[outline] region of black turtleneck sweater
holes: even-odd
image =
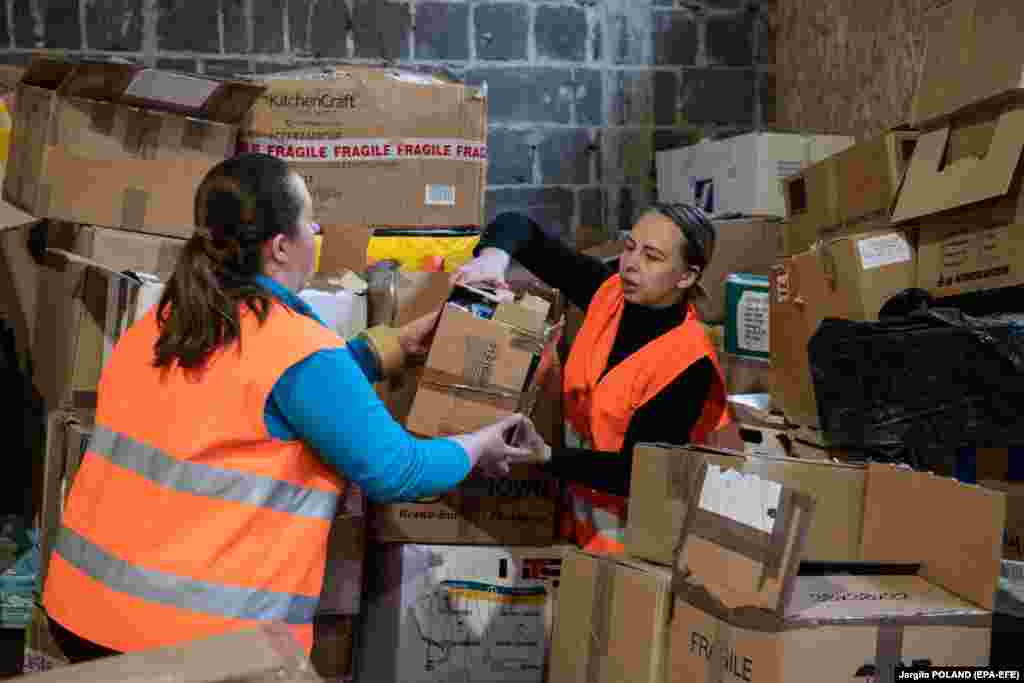
[[[701,413],[714,376],[714,366],[706,357],[688,368],[673,382],[635,412],[628,426],[622,450],[617,454],[556,447],[546,468],[561,479],[573,481],[618,495],[628,496],[633,446],[644,441],[683,445],[689,442],[689,436]],[[610,265],[576,252],[559,240],[548,235],[533,221],[521,214],[501,214],[488,228],[477,249],[496,247],[507,252],[524,267],[548,285],[561,291],[571,303],[585,311],[599,287],[616,272]],[[658,309],[632,304],[627,301],[605,373],[650,342],[684,322],[686,313],[682,305]]]

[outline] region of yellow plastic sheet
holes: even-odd
[[[473,250],[477,245],[480,238],[479,234],[450,236],[420,235],[374,235],[370,240],[367,251],[367,264],[371,265],[384,260],[395,260],[400,264],[399,269],[404,271],[421,272],[451,272],[473,259]]]

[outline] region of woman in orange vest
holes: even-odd
[[[717,358],[694,306],[701,274],[711,260],[715,242],[715,228],[698,210],[683,204],[657,204],[640,218],[627,236],[617,271],[600,260],[576,253],[521,214],[502,214],[489,227],[479,246],[477,257],[454,274],[453,281],[505,287],[505,273],[512,257],[546,283],[560,290],[570,302],[587,312],[571,350],[564,373],[563,402],[569,429],[583,448],[548,449],[547,468],[567,482],[568,508],[563,533],[587,551],[612,554],[622,552],[632,451],[637,442],[698,443],[742,449],[742,442],[727,409],[725,386]]]
[[[346,345],[297,295],[314,270],[316,233],[311,198],[303,180],[280,159],[249,153],[221,163],[200,183],[195,202],[196,227],[157,306],[122,335],[101,375],[94,433],[70,492],[45,583],[43,601],[55,639],[72,661],[163,646],[269,623],[285,624],[308,652],[312,645],[312,625],[324,575],[328,533],[340,499],[357,483],[371,500],[386,502],[433,496],[456,486],[476,466],[492,476],[507,473],[507,460],[528,457],[528,451],[507,445],[516,428],[536,439],[532,423],[515,416],[472,434],[427,440],[413,438],[391,418],[370,384],[426,353],[438,313],[398,329],[374,328]]]

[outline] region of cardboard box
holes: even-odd
[[[1024,222],[1024,193],[1022,187],[1024,172],[1018,171],[1018,163],[1024,150],[1024,101],[1011,101],[976,107],[965,111],[934,129],[921,133],[906,172],[903,186],[897,199],[892,218],[894,224],[912,222],[924,231],[933,226],[942,227],[955,225],[985,228]]]
[[[410,502],[371,506],[370,529],[372,538],[377,542],[544,546],[553,543],[557,523],[558,497],[556,481],[533,466],[515,465],[510,476],[504,479],[491,479],[472,475],[457,488],[443,495]]]
[[[779,181],[850,146],[855,141],[850,136],[808,135],[766,132],[752,133],[717,141],[706,140],[692,146],[658,152],[656,156],[659,200],[667,202],[680,202],[694,205],[717,217],[733,215],[756,216],[784,216],[786,208]]]
[[[558,606],[553,640],[549,680],[564,683],[659,683],[666,679],[668,659],[668,632],[672,609],[671,570],[620,556],[600,557],[573,550],[566,554],[562,570],[565,578],[559,587]]]
[[[553,618],[553,595],[565,551],[560,548],[519,548],[412,545],[378,546],[373,555],[365,618],[362,625],[358,661],[359,680],[389,683],[465,680],[500,683],[541,683]]]
[[[1017,561],[1024,561],[1024,481],[1008,481],[984,479],[979,478],[979,485],[1006,494],[1007,510],[1006,526],[1003,541],[1003,559]]]
[[[625,240],[610,240],[580,251],[586,255],[596,258],[607,264],[613,264],[617,262],[625,248]],[[585,311],[572,304],[567,304],[566,321],[563,345],[564,352],[563,356],[567,359],[569,350],[575,338],[582,326],[585,316]]]
[[[201,180],[213,166],[234,154],[237,125],[264,88],[250,83],[229,82],[160,71],[130,64],[90,62],[76,63],[41,57],[31,64],[18,87],[11,147],[3,195],[5,200],[35,216],[184,238],[193,233],[195,192]]]
[[[41,683],[66,683],[86,681],[103,681],[109,683],[137,683],[141,681],[182,681],[188,683],[253,683],[272,680],[282,683],[313,683],[320,680],[305,653],[285,626],[273,625],[249,630],[242,630],[165,648],[130,653],[75,665],[62,667],[34,675],[31,680]]]
[[[633,459],[633,477],[627,518],[626,547],[630,556],[671,566],[686,513],[694,491],[693,480],[702,461],[745,474],[755,474],[816,498],[815,521],[809,530],[804,557],[811,561],[840,562],[882,559],[863,554],[874,540],[867,535],[874,532],[865,521],[872,514],[906,515],[899,495],[888,498],[873,489],[872,470],[862,463],[829,461],[828,452],[811,453],[808,446],[793,440],[789,457],[749,450],[745,453],[705,448],[642,444],[635,449]]]
[[[724,340],[726,352],[735,356],[765,360],[770,359],[770,325],[769,286],[770,282],[768,277],[745,274],[730,274],[726,281],[726,305],[727,309]]]
[[[91,435],[94,418],[91,413],[66,411],[54,411],[47,416],[46,435],[46,448],[43,466],[41,501],[37,523],[40,531],[40,545],[41,559],[39,573],[39,586],[45,585],[49,562],[61,523],[65,503],[75,476],[81,464]]]
[[[725,377],[726,386],[728,394],[770,393],[772,377],[770,362],[764,359],[749,358],[725,353],[719,353],[718,358],[720,366]]]
[[[743,273],[761,276],[769,276],[772,267],[777,261],[782,223],[775,217],[713,221],[717,235],[712,261],[705,270],[700,281],[708,296],[697,300],[697,307],[704,322],[709,323],[724,322],[727,316],[726,295],[726,278],[733,273]]]
[[[929,292],[933,297],[940,298],[1024,284],[1024,223],[985,228],[973,228],[966,226],[929,227],[921,231],[918,248],[918,267],[917,286]]]
[[[33,350],[35,382],[50,410],[71,407],[91,407],[95,401],[95,391],[103,364],[120,332],[159,300],[163,282],[173,271],[185,241],[51,221],[48,230],[42,233],[41,263],[39,267],[39,299],[49,303],[37,311],[35,341]]]
[[[999,0],[953,0],[935,4],[926,15],[924,37],[924,61],[912,107],[911,119],[915,127],[927,128],[939,122],[945,117],[964,108],[1024,88],[1024,50],[1018,38],[1024,28],[1024,6]]]
[[[907,566],[886,566],[882,564],[803,566],[806,533],[816,520],[816,500],[790,488],[755,477],[738,480],[724,476],[711,465],[697,480],[683,533],[678,563],[677,600],[671,631],[671,681],[720,681],[725,676],[767,682],[854,679],[866,675],[873,680],[893,680],[894,665],[983,666],[988,663],[994,590],[999,576],[999,542],[1006,505],[1003,495],[947,479],[888,466],[870,466],[868,496],[899,499],[914,514],[891,515],[891,509],[866,507],[864,555]]]
[[[549,328],[546,323],[548,304],[534,297],[496,305],[492,319],[481,318],[472,312],[453,303],[445,304],[405,426],[410,432],[423,436],[442,436],[471,432],[489,425],[513,412],[532,413],[532,407],[546,374],[554,367],[561,328]]]
[[[808,251],[786,259],[772,271],[770,302],[773,400],[791,422],[801,425],[818,426],[818,413],[806,346],[822,320],[827,317],[866,321],[877,320],[880,309],[892,295],[916,284],[916,254],[904,232],[892,229],[870,232],[863,235],[837,238]]]
[[[268,87],[247,118],[240,136],[240,149],[283,157],[305,178],[314,200],[314,210],[321,224],[411,227],[482,226],[487,162],[487,101],[482,91],[435,76],[392,68],[348,65],[331,68],[270,75],[259,80]]]
[[[367,551],[368,526],[367,521],[367,503],[365,495],[357,485],[351,483],[340,504],[329,534],[324,579],[317,611],[317,615],[334,616],[348,616],[360,614],[361,600]]]
[[[856,144],[783,180],[787,219],[783,229],[783,255],[790,256],[809,249],[818,239],[859,233],[888,226],[892,207],[916,143],[917,133],[910,131],[892,131],[880,137]]]

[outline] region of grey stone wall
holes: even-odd
[[[770,121],[772,82],[766,0],[402,0],[0,0],[0,62],[24,63],[41,51],[126,57],[162,67],[221,76],[267,71],[333,60],[391,61],[444,68],[471,83],[487,82],[490,101],[490,158],[488,210],[524,209],[561,236],[570,239],[579,225],[625,229],[655,194],[653,152],[703,137],[760,129]]]

